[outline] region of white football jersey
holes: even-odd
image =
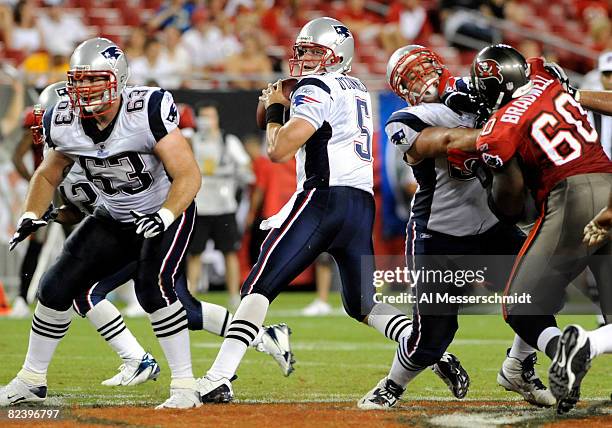
[[[86,215],[92,215],[96,206],[101,204],[102,199],[100,196],[100,191],[88,180],[79,164],[75,163],[60,185],[59,190],[64,200],[73,205]]]
[[[465,236],[483,233],[497,223],[497,219],[488,207],[486,193],[477,178],[472,174],[467,174],[449,163],[446,158],[428,158],[410,166],[418,183],[418,189],[412,202],[411,217],[420,226],[426,229],[454,236]],[[431,126],[438,126],[448,128],[473,128],[477,116],[466,113],[460,114],[440,103],[423,103],[416,106],[410,106],[393,113],[386,123],[385,131],[390,141],[404,154],[410,149],[422,130]]]
[[[297,190],[338,186],[351,186],[373,194],[372,139],[373,134],[372,109],[370,94],[365,86],[359,79],[338,73],[327,73],[303,77],[296,85],[291,95],[290,117],[305,119],[313,125],[318,131],[296,152]]]
[[[45,140],[48,146],[69,157],[79,164],[88,180],[99,190],[99,195],[110,215],[116,220],[123,222],[133,222],[130,210],[146,213],[158,212],[166,199],[170,185],[169,179],[160,160],[153,152],[155,144],[178,126],[179,114],[171,94],[163,89],[152,87],[138,86],[125,88],[122,93],[122,104],[114,121],[101,131],[97,127],[93,119],[83,119],[73,113],[69,101],[62,101],[46,111],[43,119]]]

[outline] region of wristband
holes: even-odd
[[[162,220],[166,229],[174,222],[175,218],[174,214],[169,209],[165,208],[161,208],[157,213]]]
[[[284,112],[285,108],[283,104],[275,103],[266,108],[266,124],[272,123],[276,123],[282,125],[284,120]]]

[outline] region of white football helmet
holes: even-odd
[[[296,77],[319,73],[336,71],[342,73],[350,73],[354,52],[354,38],[348,28],[341,22],[335,19],[327,17],[322,17],[310,21],[302,28],[296,39],[293,49],[293,56],[289,61],[290,75]],[[320,51],[320,58],[312,59],[304,58],[308,51]]]
[[[43,144],[42,121],[43,116],[46,110],[54,106],[61,101],[68,101],[67,81],[60,81],[47,86],[39,95],[37,104],[35,104],[33,109],[34,119],[34,125],[30,127],[34,144]]]
[[[446,68],[441,58],[432,50],[420,45],[407,45],[396,50],[390,58],[387,64],[387,80],[389,85],[396,94],[412,105],[416,105],[423,101],[430,102],[435,102],[438,98],[438,87],[440,79]]]
[[[73,107],[79,110],[79,114],[83,117],[97,116],[107,111],[118,99],[127,82],[129,75],[129,69],[126,57],[122,50],[113,42],[105,38],[91,38],[80,44],[75,50],[70,59],[70,68],[68,72],[68,83],[67,88]]]

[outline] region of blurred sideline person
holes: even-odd
[[[32,315],[28,306],[27,295],[30,284],[38,263],[38,259],[44,243],[46,234],[46,230],[40,230],[32,235],[28,240],[26,252],[21,262],[20,275],[20,284],[19,293],[13,303],[9,317],[16,318],[25,318]],[[23,131],[22,136],[19,142],[15,147],[12,158],[12,161],[18,174],[25,180],[29,182],[34,172],[43,160],[43,146],[33,144],[32,133],[31,127],[35,125],[35,119],[33,107],[28,107],[24,112],[22,127]],[[30,153],[32,157],[32,171],[30,171],[24,159]]]
[[[600,142],[608,158],[612,159],[612,116],[589,110],[588,115],[589,121],[600,136]],[[599,81],[603,90],[612,91],[612,51],[608,51],[599,56],[597,69]],[[601,89],[593,86],[592,88],[584,88],[587,89]]]
[[[471,143],[481,131],[476,129],[481,124],[477,104],[472,101],[467,81],[450,75],[440,57],[432,50],[420,45],[409,45],[398,49],[390,58],[387,65],[387,82],[394,92],[409,105],[393,113],[386,123],[385,130],[390,141],[396,146],[405,162],[410,166],[419,186],[413,201],[406,239],[406,260],[413,269],[444,270],[450,264],[460,263],[460,269],[475,269],[470,261],[459,262],[457,256],[500,255],[516,255],[525,237],[519,229],[499,221],[487,205],[487,195],[476,173],[459,168],[452,163],[449,143],[452,135],[465,135]],[[394,406],[409,385],[425,368],[442,359],[458,328],[459,304],[443,305],[434,301],[421,300],[421,296],[442,293],[453,296],[463,292],[454,285],[438,282],[418,281],[412,289],[417,301],[413,308],[414,320],[412,334],[401,339],[389,373],[358,402],[358,407],[368,410],[385,409]],[[535,373],[536,354],[535,349],[516,336],[497,377],[497,383],[506,389],[518,393],[531,404],[548,407],[554,405],[555,399]],[[503,263],[498,266],[487,266],[493,272],[486,280],[501,287],[511,268],[511,263]],[[456,398],[464,398],[470,382],[467,373],[463,372],[458,386],[449,385]]]
[[[283,162],[295,157],[297,165],[297,191],[281,211],[263,223],[262,227],[271,229],[262,246],[258,260],[241,288],[242,300],[213,365],[197,384],[203,402],[227,403],[233,400],[232,379],[249,345],[266,316],[270,304],[287,285],[323,252],[329,252],[337,262],[342,280],[343,301],[348,314],[357,321],[366,323],[387,337],[396,341],[411,331],[411,321],[395,307],[374,301],[374,287],[372,281],[374,269],[372,234],[374,215],[372,152],[372,106],[369,92],[361,80],[349,76],[354,53],[354,38],[346,26],[333,18],[323,17],[308,22],[301,30],[296,39],[293,58],[288,61],[292,76],[301,78],[292,91],[291,100],[285,98],[279,81],[263,90],[260,99],[266,108],[266,122],[267,154],[273,162]],[[285,108],[290,106],[290,119],[284,124]]]
[[[238,188],[253,181],[250,159],[241,142],[235,135],[225,133],[220,127],[218,106],[213,102],[201,103],[197,108],[196,131],[191,139],[194,155],[202,176],[200,189],[196,197],[197,214],[193,236],[188,251],[188,279],[191,292],[196,292],[200,280],[202,267],[201,256],[209,239],[214,240],[215,248],[223,253],[225,261],[225,277],[229,298],[230,307],[234,309],[239,305],[240,268],[237,255],[240,245],[240,235],[236,219],[237,202],[236,195]]]

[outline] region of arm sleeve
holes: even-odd
[[[169,133],[178,127],[180,119],[177,107],[170,92],[160,89],[150,95],[148,103],[148,116],[150,129],[157,143]]]
[[[54,107],[53,107],[46,110],[43,117],[43,136],[45,144],[48,148],[55,148],[56,144],[52,141],[51,136],[51,123],[54,110]]]
[[[250,158],[243,146],[242,142],[235,136],[230,134],[226,136],[227,150],[231,157],[238,166],[244,166],[250,164]]]
[[[422,130],[430,126],[415,114],[401,110],[392,114],[385,127],[385,130],[390,142],[393,144],[404,154],[411,148]]]
[[[485,125],[482,132],[477,141],[477,148],[484,163],[491,168],[495,169],[500,168],[513,157],[517,150],[521,136],[521,127],[500,121],[498,115],[494,115]]]
[[[292,94],[291,103],[290,116],[304,119],[311,123],[316,129],[320,128],[325,120],[330,116],[331,110],[331,89],[322,81],[312,77],[307,77],[298,82]]]

